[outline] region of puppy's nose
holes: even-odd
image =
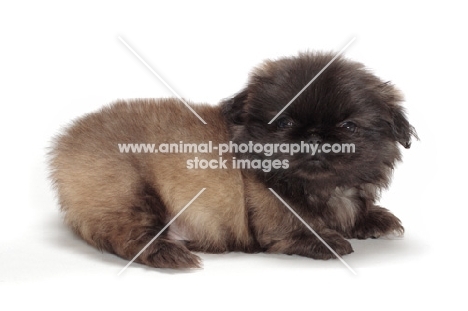
[[[318,145],[322,143],[322,138],[320,136],[316,134],[311,134],[313,135],[310,135],[308,143],[311,144]]]

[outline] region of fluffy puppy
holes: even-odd
[[[338,57],[274,122],[269,123],[276,115],[332,58],[333,54],[305,53],[299,56],[267,61],[253,71],[245,89],[217,106],[190,105],[208,124],[203,124],[189,109],[175,99],[121,101],[78,119],[56,138],[50,156],[51,178],[56,188],[66,223],[89,244],[130,260],[203,188],[207,189],[135,260],[152,267],[169,268],[191,268],[201,266],[200,258],[191,251],[215,253],[234,251],[294,254],[320,259],[327,259],[335,257],[275,196],[268,188],[273,188],[340,256],[353,252],[348,238],[366,239],[404,231],[400,221],[387,210],[376,205],[380,190],[388,186],[394,164],[401,159],[398,143],[409,149],[415,131],[408,122],[401,106],[402,96],[391,84],[385,83],[366,70],[361,64]],[[220,160],[217,149],[211,152],[122,152],[118,145],[148,143],[157,145],[175,143],[206,144],[209,140],[215,146],[231,142],[238,144],[312,144],[319,149],[332,145],[354,144],[354,153],[314,153],[225,153]],[[277,160],[285,165],[261,169],[235,166],[238,160],[264,163]],[[200,169],[189,165],[194,158],[225,162],[216,169]]]
[[[389,234],[403,234],[404,230],[399,219],[385,209],[376,205],[380,191],[388,186],[395,163],[401,159],[398,143],[409,149],[412,136],[417,138],[414,128],[410,125],[400,104],[403,98],[393,85],[384,82],[369,72],[362,64],[339,58],[333,63],[270,125],[270,121],[334,56],[327,54],[302,54],[297,57],[286,58],[275,61],[266,61],[252,73],[247,87],[233,99],[224,104],[224,111],[229,121],[231,136],[234,142],[250,141],[293,144],[304,141],[321,146],[328,144],[342,146],[351,144],[355,147],[354,152],[323,153],[290,155],[278,152],[269,158],[289,161],[289,168],[266,173],[261,170],[253,170],[244,178],[247,206],[252,234],[263,250],[276,253],[297,254],[314,258],[326,259],[334,256],[273,197],[266,188],[272,188],[293,207],[338,254],[343,255],[353,252],[351,246],[344,238],[375,238]],[[264,154],[240,154],[245,158],[265,158]]]

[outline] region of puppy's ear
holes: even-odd
[[[392,128],[395,139],[408,150],[411,146],[412,137],[419,139],[416,132],[415,128],[409,124],[404,111],[400,106],[394,106],[392,110],[393,120]]]
[[[247,88],[245,88],[234,96],[233,98],[227,100],[223,103],[223,107],[222,109],[223,113],[227,118],[227,119],[235,124],[244,124],[247,114],[246,110],[248,93]]]

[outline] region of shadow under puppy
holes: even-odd
[[[268,188],[273,188],[340,256],[353,252],[347,238],[375,238],[389,234],[402,234],[404,230],[398,218],[385,209],[376,205],[380,190],[388,186],[395,163],[401,159],[398,143],[409,149],[415,131],[408,122],[401,106],[402,96],[391,84],[385,83],[365,69],[364,65],[339,57],[273,122],[269,122],[335,55],[324,53],[304,53],[297,56],[265,62],[251,73],[247,87],[233,98],[215,106],[199,104],[190,106],[207,122],[206,126],[177,99],[143,99],[120,101],[77,120],[56,138],[50,156],[51,175],[67,224],[89,244],[130,260],[203,188],[207,188],[135,261],[149,266],[165,268],[192,268],[201,266],[200,258],[191,251],[215,253],[234,251],[294,254],[320,259],[327,259],[335,257],[274,195]],[[304,142],[321,147],[327,144],[355,144],[354,153],[275,153],[268,156],[263,153],[226,153],[222,156],[226,168],[210,169],[190,169],[187,164],[194,159],[219,160],[218,152],[169,153],[120,152],[119,144],[151,143],[156,145],[174,143],[204,144],[210,141],[215,145],[229,143],[294,144]],[[278,160],[288,166],[269,170],[233,168],[233,158],[245,160]]]

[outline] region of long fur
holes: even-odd
[[[178,99],[157,99],[121,101],[78,119],[56,138],[50,156],[51,178],[56,188],[66,223],[89,244],[130,260],[203,188],[207,188],[168,229],[138,257],[137,262],[160,268],[191,268],[200,266],[200,259],[192,251],[216,253],[233,251],[295,254],[320,259],[334,258],[331,253],[267,188],[272,188],[298,212],[340,256],[353,252],[348,238],[374,238],[393,233],[404,233],[401,221],[387,210],[376,205],[380,191],[388,186],[395,163],[401,159],[398,143],[409,149],[412,136],[416,136],[415,130],[408,122],[401,106],[402,96],[394,87],[371,74],[362,64],[339,58],[269,126],[269,122],[334,56],[326,53],[305,53],[297,56],[265,62],[251,73],[247,86],[236,95],[216,106],[190,104],[208,124],[202,124]],[[118,144],[133,143],[177,143],[181,141],[191,143],[205,143],[211,140],[214,145],[227,142],[296,143],[303,141],[320,143],[354,143],[357,151],[351,154],[320,154],[313,157],[309,154],[275,154],[269,157],[263,154],[223,154],[227,169],[188,169],[186,164],[189,159],[219,159],[217,151],[210,153],[119,153]],[[275,159],[288,161],[289,169],[273,169],[269,172],[256,169],[233,169],[232,157],[239,159]],[[350,122],[357,127],[352,131],[343,127],[344,122]],[[289,122],[287,127],[281,126],[285,119]]]

